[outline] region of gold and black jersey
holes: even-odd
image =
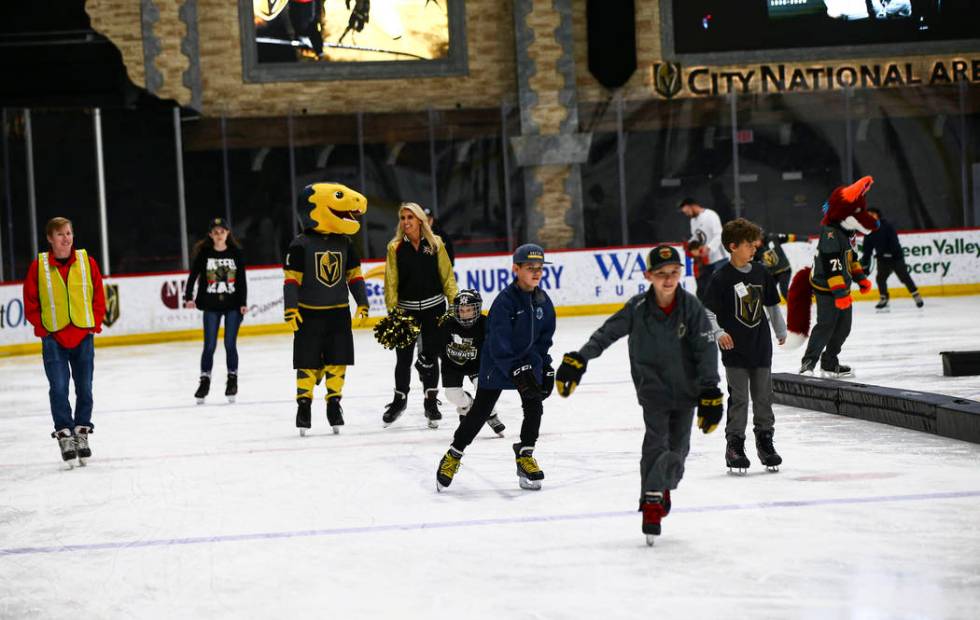
[[[330,309],[348,306],[348,290],[352,293],[358,306],[368,305],[361,269],[359,253],[349,237],[335,234],[326,235],[304,232],[295,238],[288,248],[284,263],[284,304],[286,308],[297,307],[311,309]]]

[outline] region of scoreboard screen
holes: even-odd
[[[922,49],[912,47],[917,43],[972,40],[980,43],[980,0],[664,0],[669,8],[665,26],[672,34],[673,53],[688,54],[830,47],[859,47],[865,45],[895,44],[908,45],[911,53]]]

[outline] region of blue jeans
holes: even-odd
[[[204,347],[201,359],[201,373],[211,374],[213,366],[213,359],[217,344],[217,336],[220,322],[223,316],[225,325],[224,342],[226,354],[226,366],[229,373],[237,373],[238,365],[237,336],[243,317],[238,307],[230,310],[216,311],[203,311],[204,335]]]
[[[42,356],[45,372],[49,382],[49,398],[55,430],[69,429],[74,431],[75,426],[87,426],[94,428],[91,419],[93,406],[92,383],[94,364],[94,337],[89,333],[76,348],[70,349],[61,346],[53,336],[45,336],[42,340]],[[69,400],[69,378],[74,380],[76,398],[74,418]]]

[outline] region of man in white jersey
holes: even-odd
[[[707,252],[707,261],[701,268],[697,280],[697,297],[701,298],[714,272],[726,264],[728,260],[728,256],[721,243],[722,224],[719,216],[715,211],[703,207],[694,198],[684,198],[678,208],[690,219],[691,231],[691,241],[698,241],[702,247],[702,252]]]

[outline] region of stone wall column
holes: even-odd
[[[580,247],[584,244],[583,215],[580,164],[587,161],[592,134],[579,133],[572,23],[572,0],[514,0],[516,59],[518,78],[518,99],[521,115],[521,136],[512,138],[517,164],[524,167],[525,201],[528,240],[540,242],[548,248]]]

